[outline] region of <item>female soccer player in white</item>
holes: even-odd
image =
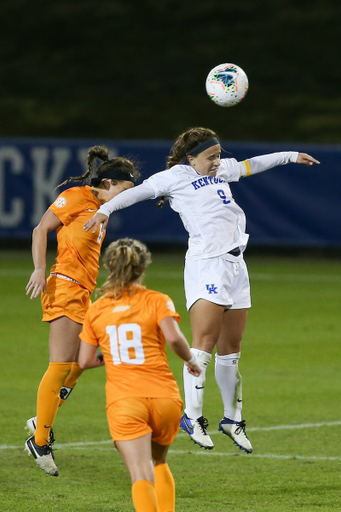
[[[241,341],[245,329],[248,310],[251,306],[249,278],[243,254],[249,238],[245,232],[246,222],[244,212],[234,201],[228,182],[237,182],[241,178],[289,163],[311,165],[320,163],[308,154],[295,152],[282,152],[259,156],[240,162],[232,158],[221,159],[221,145],[214,131],[204,128],[193,128],[180,135],[173,146],[167,164],[167,170],[155,174],[135,188],[126,191],[100,207],[99,211],[84,225],[84,229],[96,231],[102,222],[105,227],[112,212],[144,200],[167,196],[172,209],[178,212],[189,235],[184,274],[187,308],[190,312],[193,340],[192,353],[196,355],[202,370],[200,377],[195,377],[184,371],[185,411],[181,420],[181,428],[188,433],[193,441],[206,449],[211,449],[215,446],[207,432],[208,421],[203,416],[203,400],[207,366],[211,360],[213,349],[217,347],[215,359],[215,377],[220,390],[224,407],[224,416],[219,425],[219,430],[230,437],[236,445],[248,453],[252,453],[252,446],[245,432],[245,422],[241,417],[242,401],[241,377],[238,368],[241,351]]]

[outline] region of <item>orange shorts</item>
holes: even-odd
[[[42,297],[43,321],[48,322],[60,317],[65,316],[78,323],[83,323],[84,321],[85,314],[91,303],[91,295],[90,291],[75,283],[50,275],[47,280],[47,285],[46,292],[42,293]]]
[[[181,399],[165,398],[125,398],[114,402],[107,407],[107,415],[110,433],[114,441],[120,441],[136,439],[152,432],[152,440],[162,445],[167,446],[171,444],[178,433],[181,414],[183,404]]]

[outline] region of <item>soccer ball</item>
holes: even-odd
[[[239,104],[245,96],[248,90],[248,79],[246,73],[237,65],[229,63],[225,63],[214,67],[209,73],[206,80],[206,89],[207,93],[211,99],[213,101],[218,105],[224,107],[230,107]]]

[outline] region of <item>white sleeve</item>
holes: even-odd
[[[153,188],[149,185],[147,181],[144,181],[143,183],[133,188],[131,188],[122,192],[115,197],[109,201],[105,203],[99,208],[98,213],[102,213],[109,217],[112,212],[128,207],[134,204],[145,200],[154,198],[155,196]]]
[[[241,163],[243,162],[239,162],[233,158],[227,158],[225,159],[221,159],[219,167],[217,173],[217,177],[220,177],[224,179],[228,182],[235,182],[240,180],[241,174]]]
[[[173,184],[175,179],[174,174],[174,170],[178,167],[175,166],[171,169],[170,169],[156,173],[150,177],[146,180],[152,188],[154,192],[154,198],[162,196],[168,196],[171,192]]]
[[[298,156],[298,152],[278,152],[276,153],[268,154],[255,157],[251,158],[239,163],[240,167],[240,176],[243,177],[259,173],[267,170],[277,166],[285,165],[289,163],[296,163]]]

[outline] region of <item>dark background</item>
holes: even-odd
[[[0,8],[1,29],[0,34],[0,136],[21,136],[123,139],[173,139],[187,128],[198,125],[210,127],[216,131],[222,140],[307,142],[337,144],[341,142],[341,94],[340,36],[341,2],[333,0],[240,0],[236,2],[217,0],[189,2],[174,0],[88,0],[76,1],[2,0]],[[225,62],[232,62],[242,67],[249,77],[250,87],[245,99],[238,107],[224,108],[216,106],[205,93],[205,78],[212,67]]]

